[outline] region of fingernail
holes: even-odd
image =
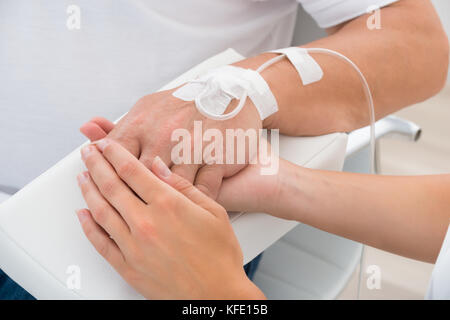
[[[82,159],[85,160],[89,155],[92,151],[92,146],[88,145],[90,146],[87,146],[81,149],[81,151]]]
[[[84,220],[85,221],[89,214],[88,213],[86,210],[81,209],[76,211],[77,216],[81,224]]]
[[[84,184],[88,179],[88,174],[87,172],[83,172],[77,175],[77,180],[79,185]]]
[[[102,153],[108,144],[109,144],[109,140],[105,139],[100,139],[102,140],[99,140],[93,143],[93,144],[97,145],[98,149],[99,148]]]
[[[159,176],[166,179],[170,177],[171,173],[172,173],[165,163],[164,163],[160,157],[156,156],[154,160],[155,167],[156,171],[155,173]]]

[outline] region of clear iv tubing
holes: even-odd
[[[356,64],[348,58],[338,52],[329,49],[319,48],[303,48],[309,53],[320,53],[336,57],[342,60],[351,66],[358,74],[363,85],[365,96],[368,102],[370,126],[370,157],[369,172],[374,175],[375,171],[375,116],[373,99],[370,88],[366,79]],[[230,119],[237,115],[241,111],[244,106],[248,95],[246,90],[240,98],[238,106],[230,113],[219,115],[210,112],[201,104],[201,99],[205,91],[198,95],[195,100],[195,103],[199,112],[205,116],[215,120],[225,120]],[[281,54],[267,61],[257,68],[256,72],[260,73],[272,65],[287,57],[285,54]]]
[[[370,161],[369,172],[374,175],[375,171],[375,115],[373,98],[371,92],[370,88],[366,79],[356,64],[348,58],[340,53],[329,49],[319,48],[303,48],[309,53],[319,53],[328,55],[336,57],[342,60],[348,64],[356,71],[359,76],[362,83],[366,99],[368,103],[369,110],[370,130]],[[267,61],[259,67],[256,71],[261,73],[263,71],[273,64],[283,59],[286,55],[282,54]]]

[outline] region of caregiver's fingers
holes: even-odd
[[[133,222],[137,220],[137,209],[141,208],[145,205],[130,189],[121,179],[108,161],[103,156],[95,146],[91,145],[84,147],[81,151],[83,160],[89,172],[91,177],[103,196],[121,215],[127,223],[131,229]]]
[[[196,175],[200,166],[197,164],[180,164],[178,165],[173,165],[170,169],[173,173],[185,179],[189,182],[193,184],[195,180]]]
[[[144,145],[141,153],[139,157],[139,161],[144,164],[146,168],[150,169],[155,157],[158,156],[170,167],[172,164],[172,162],[170,148],[166,148],[168,149],[162,151],[158,149],[148,146],[144,147]]]
[[[215,216],[219,218],[228,218],[226,210],[202,192],[195,187],[194,187],[192,183],[180,176],[172,172],[160,158],[156,157],[152,165],[151,169],[155,174],[159,178],[165,182],[179,192],[196,204],[203,208]]]
[[[142,200],[148,204],[152,202],[154,195],[164,190],[164,184],[141,162],[119,143],[107,138],[99,141],[96,144],[103,154],[103,155],[113,167],[119,176]]]
[[[130,239],[130,231],[125,222],[119,214],[105,199],[101,194],[97,187],[92,180],[88,172],[83,172],[77,176],[77,180],[87,205],[89,208],[93,218],[115,241],[122,250],[123,251]]]
[[[118,272],[122,274],[126,270],[127,266],[123,255],[116,244],[108,235],[94,220],[89,210],[83,209],[77,211],[77,215],[81,225],[84,233],[88,239],[92,244],[99,254],[105,258]]]

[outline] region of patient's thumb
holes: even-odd
[[[195,180],[195,186],[206,195],[211,199],[216,200],[219,194],[220,189],[222,184],[223,176],[224,176],[223,167],[215,165],[205,165],[198,171]]]
[[[95,117],[81,126],[80,128],[80,132],[87,137],[90,141],[96,141],[105,138],[110,131],[114,128],[114,124],[108,120],[104,118],[99,117]]]

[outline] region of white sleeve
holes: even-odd
[[[450,300],[450,237],[450,223],[442,246],[433,271],[431,277],[427,293],[425,297],[426,299],[441,300]]]
[[[380,8],[399,0],[297,0],[303,7],[315,20],[321,28],[326,28],[334,26],[357,17],[366,13],[370,7],[376,6]]]

